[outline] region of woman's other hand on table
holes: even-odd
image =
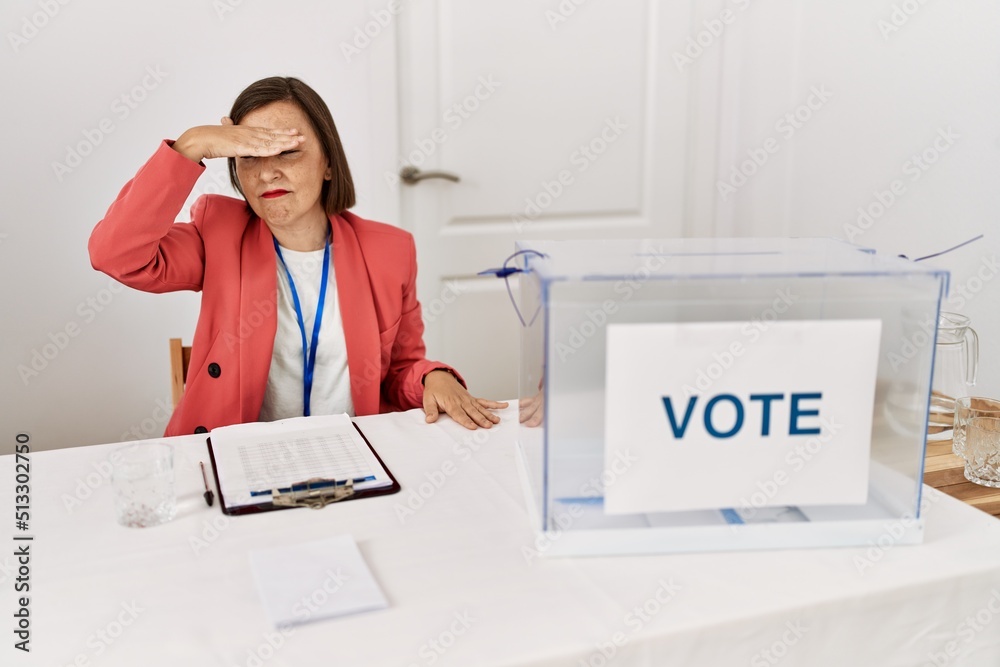
[[[491,410],[508,408],[508,403],[473,397],[450,372],[443,370],[435,370],[427,374],[424,379],[424,389],[423,406],[427,424],[436,422],[441,412],[445,412],[457,423],[471,430],[479,427],[489,429],[493,424],[500,423],[500,418]]]

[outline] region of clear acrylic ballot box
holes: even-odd
[[[922,479],[938,311],[948,288],[948,272],[832,239],[743,239],[524,241],[517,243],[518,286],[512,294],[522,326],[520,342],[518,460],[536,540],[532,552],[542,556],[600,555],[856,545],[881,548],[922,542]]]

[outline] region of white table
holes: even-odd
[[[240,666],[379,665],[691,665],[889,666],[937,664],[1000,666],[1000,522],[930,488],[925,544],[876,550],[840,549],[578,559],[528,559],[521,549],[533,545],[514,457],[516,410],[502,412],[503,424],[487,432],[471,433],[449,421],[427,426],[419,410],[356,420],[404,487],[400,494],[341,504],[317,511],[301,509],[230,518],[204,505],[198,461],[208,459],[203,436],[177,437],[179,512],[173,523],[150,529],[126,529],[114,522],[110,483],[95,471],[117,444],[34,453],[32,465],[32,654],[12,649],[12,547],[2,549],[4,639],[2,665]],[[254,549],[299,542],[351,533],[390,602],[389,609],[301,626],[284,636],[269,626],[253,582],[247,553]],[[411,516],[399,511],[430,476],[446,480]],[[5,507],[13,508],[13,456],[0,458]]]

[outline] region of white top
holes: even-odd
[[[265,394],[259,417],[260,422],[303,416],[303,363],[302,342],[288,277],[280,259],[276,258],[277,272],[277,327]],[[354,416],[354,408],[351,395],[347,353],[331,252],[329,276],[316,358],[310,405],[312,415],[327,415],[343,413]],[[311,344],[314,321],[322,276],[324,250],[305,252],[294,251],[281,247],[282,256],[293,278],[303,313],[307,344]]]

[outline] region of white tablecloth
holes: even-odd
[[[198,461],[209,461],[203,436],[177,437],[179,513],[172,523],[149,529],[128,529],[115,524],[109,480],[98,471],[116,444],[37,453],[32,458],[31,655],[13,649],[13,545],[0,556],[4,627],[1,665],[242,666],[252,667],[457,665],[686,665],[902,666],[937,665],[1000,666],[1000,522],[930,488],[924,545],[841,549],[577,559],[537,559],[515,463],[516,409],[503,412],[503,424],[489,431],[469,432],[448,420],[425,426],[421,411],[358,418],[358,423],[403,486],[400,494],[345,503],[317,511],[301,509],[229,518],[204,504]],[[299,626],[283,634],[270,627],[256,591],[247,555],[250,550],[340,535],[351,534],[390,602],[389,609]],[[13,456],[0,459],[4,506],[13,510]],[[15,530],[8,510],[8,543]],[[414,500],[423,483],[423,505]]]

